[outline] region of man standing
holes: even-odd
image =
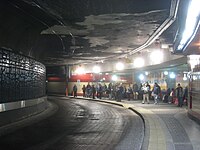
[[[155,83],[153,88],[153,92],[152,93],[154,97],[154,104],[157,104],[159,102],[159,98],[160,96],[161,90],[160,86],[156,83]]]
[[[143,89],[143,93],[144,91],[143,95],[143,99],[142,104],[144,104],[146,99],[148,104],[149,104],[149,96],[150,88],[151,88],[148,82],[146,82],[146,84],[142,87]]]
[[[82,88],[83,93],[83,97],[86,97],[85,92],[86,92],[86,88],[84,84]]]
[[[130,100],[131,94],[133,93],[132,90],[131,86],[129,85],[131,84],[129,84],[127,92],[127,97],[129,102]]]
[[[134,83],[133,86],[133,99],[136,99],[134,100],[138,99],[138,87],[137,83]]]
[[[96,89],[94,85],[92,85],[92,91],[93,99],[95,99],[96,91]]]
[[[178,100],[178,107],[182,107],[183,103],[183,89],[180,84],[179,82],[176,89],[176,96]]]
[[[77,88],[76,84],[74,84],[73,89],[74,97],[77,97]]]

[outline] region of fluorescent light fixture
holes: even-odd
[[[100,73],[100,67],[98,66],[94,66],[93,69],[93,73]]]
[[[164,49],[168,49],[169,47],[169,45],[165,44],[161,44],[161,48]]]
[[[118,62],[116,65],[116,69],[119,70],[123,70],[124,68],[124,64],[122,62]]]
[[[139,57],[135,59],[134,62],[134,67],[139,68],[144,66],[144,59],[140,57]]]
[[[199,5],[200,7],[200,0],[191,0],[191,1],[188,7],[187,15],[185,24],[185,28],[183,32],[182,38],[179,45],[177,49],[180,50],[182,50],[189,40],[191,41],[196,33],[200,22],[199,18],[200,12]]]

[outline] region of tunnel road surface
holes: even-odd
[[[57,110],[54,114],[47,118],[43,120],[17,130],[4,136],[0,137],[0,150],[14,150],[18,149],[21,150],[25,149],[30,150],[46,150],[44,149],[53,150],[106,150],[112,149],[129,150],[139,150],[142,144],[144,135],[144,127],[142,119],[136,114],[130,110],[117,106],[109,104],[92,101],[84,100],[70,99],[59,97],[49,97],[49,101],[57,105]]]

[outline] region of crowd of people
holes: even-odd
[[[103,84],[99,83],[95,85],[93,83],[91,86],[89,82],[86,86],[84,84],[82,88],[83,96],[84,97],[89,97],[95,99],[97,96],[97,98],[102,99],[102,97],[108,98],[111,99],[115,99],[119,101],[121,101],[121,99],[125,97],[126,89],[125,85],[123,88],[122,83],[118,84],[109,83],[108,86],[105,84],[101,85]]]
[[[176,103],[178,107],[182,107],[184,103],[187,105],[188,90],[187,86],[183,89],[180,84],[179,82],[177,86],[178,87],[170,89],[169,87],[165,92],[161,91],[161,88],[158,83],[154,83],[153,87],[147,82],[144,83],[142,83],[139,85],[136,83],[132,84],[134,85],[129,84],[128,86],[124,85],[121,83],[109,83],[108,86],[104,83],[103,86],[101,83],[93,84],[88,83],[87,85],[83,85],[82,89],[83,95],[83,97],[93,98],[93,99],[97,98],[102,99],[102,97],[107,98],[111,100],[121,101],[122,99],[133,100],[142,100],[142,104],[146,104],[145,103],[149,104],[151,99],[152,100],[154,101],[154,104],[158,104],[161,101],[168,103]],[[74,97],[77,97],[77,86],[75,85],[74,84],[73,89]]]

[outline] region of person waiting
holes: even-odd
[[[77,97],[77,88],[76,84],[74,84],[73,89],[74,98],[75,97]]]
[[[133,99],[136,100],[138,99],[138,92],[139,88],[136,82],[135,84],[134,82],[133,87]]]
[[[161,90],[160,86],[156,83],[155,82],[153,89],[152,94],[154,98],[154,104],[158,104],[159,102]]]
[[[183,103],[183,89],[180,84],[179,82],[176,89],[176,96],[178,100],[178,107],[182,107]]]
[[[149,104],[149,96],[150,88],[151,88],[148,82],[145,83],[147,84],[144,84],[143,88],[142,86],[143,94],[143,99],[142,104],[144,104],[147,99],[147,103]]]
[[[127,97],[130,102],[131,95],[133,92],[131,87],[129,83],[129,85],[127,91]]]

